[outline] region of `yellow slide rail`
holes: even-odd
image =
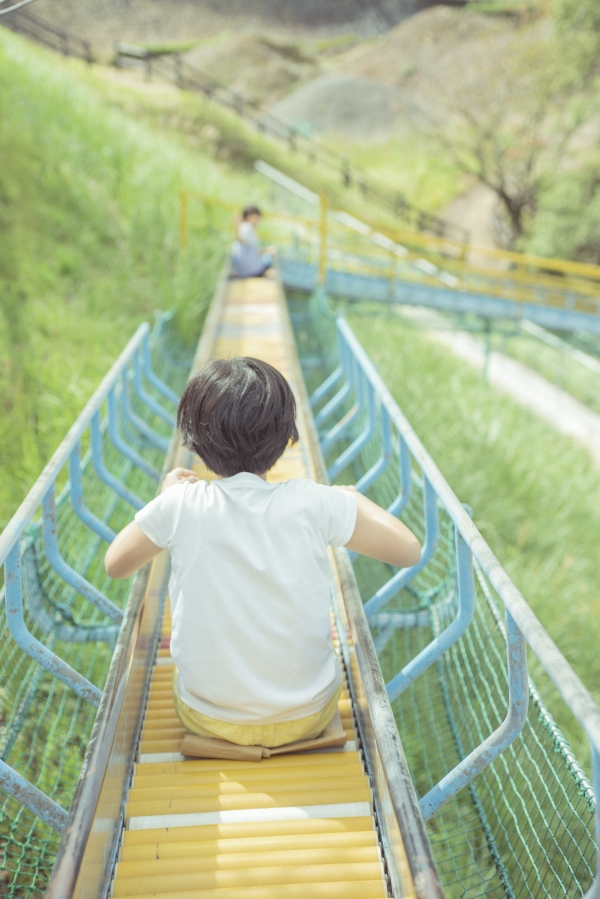
[[[326,269],[418,283],[528,303],[542,303],[548,306],[595,314],[600,310],[600,266],[497,249],[482,248],[397,227],[368,219],[360,221],[328,206],[326,196],[322,195],[318,219],[266,211],[265,229],[271,239],[283,246],[308,249],[319,273],[319,282],[324,283]],[[186,248],[189,238],[189,205],[191,199],[199,200],[208,208],[221,210],[229,213],[233,234],[235,213],[239,211],[238,205],[197,192],[183,190],[180,195],[179,212],[179,246]],[[270,228],[270,222],[277,223],[277,229]]]

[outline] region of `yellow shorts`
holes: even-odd
[[[298,741],[318,737],[335,714],[341,693],[341,684],[333,696],[322,710],[312,715],[294,720],[265,725],[236,724],[213,719],[190,708],[180,697],[178,691],[178,669],[174,666],[172,686],[174,709],[187,732],[206,737],[220,738],[239,745],[260,745],[271,748]]]

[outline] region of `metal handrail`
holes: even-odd
[[[66,56],[74,56],[82,59],[90,64],[94,62],[90,42],[78,36],[52,25],[27,11],[19,9],[7,13],[0,22],[14,32],[22,34]]]
[[[164,420],[173,421],[173,415],[159,404],[145,389],[142,379],[142,371],[148,382],[167,396],[171,391],[151,369],[149,344],[150,326],[145,322],[138,329],[100,384],[51,458],[21,505],[0,536],[0,563],[5,569],[5,605],[8,630],[20,649],[52,675],[64,683],[78,695],[97,708],[102,698],[102,691],[35,637],[26,624],[21,570],[22,560],[22,540],[25,530],[41,508],[43,541],[49,564],[59,578],[66,582],[85,600],[93,604],[110,620],[120,626],[124,618],[124,612],[64,560],[59,549],[55,494],[57,478],[68,467],[68,487],[74,512],[89,529],[109,543],[115,533],[86,507],[82,482],[81,443],[85,433],[89,428],[91,445],[90,460],[98,476],[118,496],[137,508],[144,504],[118,478],[107,470],[102,460],[102,409],[105,402],[108,408],[107,435],[117,450],[155,481],[160,475],[140,454],[127,444],[118,431],[117,391],[120,387],[119,403],[121,418],[149,437],[154,436],[154,444],[166,449],[161,438],[133,411],[129,396],[131,385],[139,401]],[[67,812],[4,762],[0,766],[0,786],[54,829],[61,830],[66,826]]]
[[[71,452],[78,444],[97,411],[99,411],[109,392],[117,383],[123,371],[127,369],[134,354],[148,338],[150,331],[150,325],[146,323],[140,325],[136,332],[104,378],[44,468],[42,472],[22,503],[0,535],[0,565],[4,564],[7,556],[16,543],[43,500],[58,474],[68,460]]]
[[[346,375],[353,370],[353,388],[349,394],[362,392],[361,380],[368,382],[372,390],[367,394],[377,406],[376,414],[390,419],[401,442],[421,469],[423,489],[432,492],[437,507],[442,507],[453,523],[456,532],[458,606],[455,620],[395,676],[387,686],[390,699],[394,699],[446,652],[467,630],[473,614],[473,563],[487,579],[505,607],[509,688],[508,715],[498,729],[442,779],[419,803],[424,816],[428,818],[453,797],[512,743],[520,733],[527,716],[528,685],[526,643],[530,647],[571,711],[583,728],[591,745],[596,802],[597,839],[600,848],[600,708],[544,628],[483,537],[467,511],[450,487],[404,415],[347,321],[341,316],[336,320],[341,364]],[[419,572],[421,565],[398,572],[376,595],[382,594],[382,600],[365,606],[366,615],[375,613]],[[600,878],[598,875],[585,899],[596,899],[600,894]],[[335,384],[339,392],[340,377],[337,371],[324,382],[331,388]],[[323,403],[328,392],[318,388],[315,394]],[[353,398],[346,393],[347,403],[338,410],[342,415]],[[399,480],[401,494],[405,489],[405,476]],[[431,501],[427,505],[431,517]]]

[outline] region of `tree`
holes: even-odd
[[[562,37],[562,49],[566,58],[573,63],[584,80],[588,79],[597,74],[600,67],[600,4],[595,0],[554,0],[552,12],[558,35]]]
[[[498,33],[484,42],[466,58],[459,78],[445,78],[443,69],[429,76],[427,88],[419,100],[421,120],[429,135],[462,172],[473,176],[496,193],[502,218],[509,236],[501,242],[513,244],[523,235],[536,208],[540,193],[576,150],[573,139],[591,109],[574,91],[575,77],[572,68],[562,64],[557,39],[536,25],[510,33]]]

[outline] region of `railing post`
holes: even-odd
[[[354,390],[355,398],[353,405],[348,411],[321,439],[321,449],[324,456],[335,443],[342,438],[344,434],[352,425],[361,413],[364,407],[364,399],[361,381],[361,375],[363,374],[358,362],[354,356],[350,354],[349,365],[350,370],[349,383],[349,394]]]
[[[92,705],[98,707],[102,694],[100,690],[82,675],[48,649],[29,632],[24,619],[20,545],[18,541],[8,554],[5,564],[6,591],[5,598],[6,618],[9,631],[17,644],[26,654],[50,673],[64,683]]]
[[[179,53],[175,53],[173,57],[174,61],[175,73],[175,78],[176,84],[179,89],[183,89],[184,85],[181,57]]]
[[[179,396],[155,374],[152,368],[150,344],[149,334],[145,334],[142,342],[143,352],[143,371],[146,378],[164,397],[177,406],[179,402]]]
[[[385,407],[380,406],[380,427],[382,448],[379,458],[374,464],[359,480],[355,485],[357,491],[364,494],[378,479],[385,471],[389,465],[392,457],[391,423],[389,415]]]
[[[585,895],[584,899],[600,899],[600,751],[591,740],[591,750],[593,777],[596,803],[595,810],[595,824],[597,848],[597,862],[596,875],[592,885]]]
[[[502,723],[483,743],[478,746],[421,799],[419,804],[423,816],[427,820],[471,782],[477,775],[507,749],[520,733],[527,718],[529,695],[529,684],[527,664],[527,645],[524,637],[510,613],[506,609],[506,626],[507,660],[509,687],[509,705],[506,717]]]
[[[75,570],[63,559],[58,546],[56,513],[54,484],[52,484],[43,501],[43,533],[44,547],[49,564],[59,577],[72,587],[85,599],[97,608],[111,620],[118,624],[122,623],[123,613],[113,602]]]
[[[167,410],[145,390],[142,379],[142,375],[144,355],[144,346],[136,351],[133,361],[134,365],[134,385],[136,393],[141,401],[146,405],[167,424],[172,428],[176,425],[176,417]]]
[[[350,464],[369,442],[375,433],[377,420],[374,390],[367,378],[363,376],[359,381],[358,389],[361,393],[361,406],[367,405],[367,421],[361,433],[338,457],[329,468],[327,473],[330,480],[334,479]]]
[[[458,595],[458,610],[455,618],[449,626],[432,641],[389,682],[386,687],[391,703],[402,693],[465,633],[473,617],[475,606],[475,593],[473,575],[473,562],[471,553],[461,534],[456,530],[457,589]]]
[[[309,401],[311,408],[314,408],[315,406],[330,390],[337,383],[344,373],[343,367],[340,362],[336,368],[314,392],[311,396]]]
[[[340,341],[340,357],[341,365],[346,377],[345,382],[337,393],[323,407],[315,416],[315,425],[317,429],[326,422],[333,413],[346,399],[351,393],[353,384],[352,373],[352,354],[344,341]]]
[[[111,441],[118,451],[151,478],[158,482],[160,478],[160,473],[149,463],[121,437],[118,427],[117,404],[114,386],[108,393],[107,397],[108,411],[108,430]]]
[[[129,393],[130,379],[130,374],[129,369],[125,369],[122,374],[121,405],[122,413],[130,422],[137,431],[156,448],[165,453],[168,451],[169,443],[168,438],[164,437],[159,434],[139,416],[133,410]]]
[[[414,566],[400,570],[366,602],[364,608],[368,620],[414,578],[430,561],[437,547],[439,536],[439,523],[436,494],[428,478],[423,474],[424,515],[425,519],[425,540],[420,561]]]
[[[10,794],[23,806],[27,808],[46,824],[61,833],[65,830],[68,819],[68,813],[60,806],[8,765],[0,758],[0,788]]]
[[[412,489],[411,464],[411,458],[409,449],[402,435],[398,432],[399,448],[399,473],[400,489],[397,497],[388,508],[387,511],[394,516],[399,516],[402,512],[409,501]]]
[[[84,502],[81,466],[81,444],[79,440],[69,455],[70,496],[72,507],[79,518],[100,537],[109,543],[113,541],[116,535],[115,531],[88,509]]]
[[[92,418],[90,426],[91,436],[92,458],[94,468],[100,480],[112,489],[119,496],[137,510],[143,508],[145,504],[143,500],[127,487],[114,475],[108,470],[105,464],[103,456],[101,418],[99,410]]]

